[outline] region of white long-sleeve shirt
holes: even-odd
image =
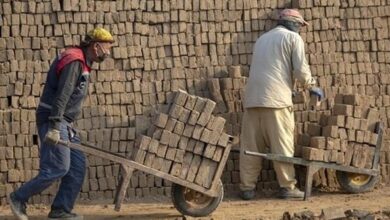
[[[304,85],[312,84],[316,81],[312,78],[310,69],[305,57],[304,43],[299,34],[291,31],[281,26],[277,26],[257,39],[254,48],[254,52],[252,58],[249,76],[245,89],[244,108],[259,107],[280,108],[292,106],[292,97],[293,83],[296,78],[299,81]]]

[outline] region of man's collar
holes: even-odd
[[[86,64],[88,67],[92,67],[93,62],[90,57],[87,51],[87,47],[83,47],[82,50],[84,54],[86,60]]]

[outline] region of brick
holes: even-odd
[[[212,158],[212,160],[217,161],[215,162],[219,162],[221,159],[223,155],[224,151],[224,149],[220,147],[216,147],[214,154]]]
[[[188,153],[185,153],[182,166],[182,169],[179,177],[182,179],[186,179],[188,173],[190,168],[191,163],[193,156],[193,155],[194,154],[186,152]]]
[[[369,131],[364,131],[364,135],[363,142],[369,144],[371,141],[371,132]]]
[[[202,141],[197,141],[194,147],[193,153],[195,154],[202,155],[203,155],[203,152],[205,147],[205,143],[201,142]]]
[[[171,133],[170,138],[168,144],[169,147],[172,147],[177,148],[178,146],[179,141],[180,139],[180,135],[173,133]]]
[[[178,144],[178,148],[184,150],[186,149],[188,144],[189,138],[182,136],[181,136]]]
[[[328,121],[327,125],[332,125],[342,127],[346,126],[345,125],[345,116],[341,115],[337,115],[335,116],[330,116],[328,117]]]
[[[329,162],[337,162],[338,160],[338,151],[336,150],[332,150],[331,149],[330,154]]]
[[[183,163],[184,158],[185,150],[177,149],[176,152],[174,161],[179,163]]]
[[[335,149],[335,139],[330,137],[326,137],[326,148],[327,150],[331,150]]]
[[[174,102],[176,105],[183,106],[186,104],[187,98],[189,95],[184,91],[179,89],[176,93],[176,95],[174,99]]]
[[[229,135],[225,133],[222,133],[218,142],[218,146],[225,147],[227,147],[229,142]]]
[[[211,114],[213,111],[216,105],[216,102],[215,102],[211,100],[207,99],[207,100],[203,109],[202,113],[204,113]]]
[[[370,108],[368,111],[367,117],[368,123],[368,130],[372,132],[376,131],[375,130],[376,124],[379,120],[379,111],[375,109]]]
[[[350,95],[344,95],[343,99],[343,103],[348,105],[359,106],[363,104],[363,100],[364,100],[361,95],[356,94],[352,94]]]
[[[147,150],[149,146],[150,142],[152,139],[149,137],[145,136],[141,136],[140,139],[139,143],[138,148],[142,150]]]
[[[155,158],[155,154],[149,153],[147,153],[145,157],[144,165],[148,167],[152,167],[153,161]]]
[[[160,157],[164,158],[168,147],[167,145],[159,144],[159,147],[158,147],[156,155],[159,157]]]
[[[356,142],[361,143],[365,142],[364,141],[364,131],[358,130],[356,132]]]
[[[211,132],[209,129],[205,128],[204,128],[200,138],[200,140],[206,143],[209,143],[210,142],[210,138]]]
[[[160,141],[161,144],[168,145],[171,137],[172,136],[172,132],[171,132],[167,130],[163,130]]]
[[[348,129],[347,132],[348,137],[348,141],[356,141],[356,130]]]
[[[303,134],[299,134],[297,140],[297,144],[303,146],[310,146],[311,138],[311,136],[305,133]]]
[[[195,140],[200,140],[201,135],[204,129],[205,128],[199,125],[196,125],[194,128],[193,135],[192,133],[192,138],[197,139]]]
[[[167,151],[166,152],[165,158],[172,161],[175,159],[176,153],[176,148],[174,148],[168,147]]]
[[[343,128],[339,128],[338,130],[339,136],[340,139],[344,140],[348,139],[347,130]]]
[[[339,134],[338,136],[338,127],[336,126],[326,126],[322,128],[322,135],[326,137],[329,137],[338,138]]]
[[[368,151],[361,145],[356,144],[355,146],[354,144],[354,152],[352,160],[352,166],[359,168],[364,168],[368,155]]]
[[[173,162],[169,160],[164,160],[163,163],[163,165],[161,169],[162,172],[169,173],[169,172],[171,169],[171,167]]]
[[[193,110],[199,112],[203,112],[204,107],[206,103],[206,99],[199,97],[198,96],[194,107]]]
[[[187,123],[191,125],[195,125],[197,122],[200,115],[200,113],[196,111],[192,111],[187,122]]]
[[[310,143],[310,147],[320,149],[325,149],[326,145],[326,141],[325,137],[321,137],[322,136],[318,137],[311,137]]]
[[[309,123],[307,127],[307,134],[311,136],[321,136],[321,126],[318,125],[313,123]]]
[[[191,113],[191,111],[183,108],[182,112],[179,117],[178,120],[184,123],[188,123],[187,122],[190,117]]]
[[[221,117],[215,117],[213,121],[212,122],[211,128],[210,129],[214,131],[216,131],[220,133],[223,131],[226,121],[227,120]]]
[[[204,127],[205,126],[206,126],[210,119],[211,115],[211,113],[203,112],[201,112],[199,117],[197,123],[198,124]]]
[[[189,138],[193,136],[193,131],[194,133],[195,126],[194,126],[187,124],[185,127],[183,132],[183,136],[188,137],[189,137]]]
[[[181,173],[182,165],[181,163],[174,162],[170,171],[170,175],[171,173],[174,177],[175,176],[179,177]]]
[[[185,124],[182,122],[178,121],[175,126],[174,131],[173,131],[175,134],[182,135],[184,130]]]
[[[165,113],[161,113],[157,115],[154,121],[154,125],[155,125],[160,128],[165,128],[166,125],[168,120],[168,115],[164,114]]]
[[[199,167],[201,162],[201,157],[197,155],[194,155],[192,160],[191,163],[186,179],[187,180],[191,182],[194,182],[196,175],[198,172]]]
[[[170,116],[175,119],[178,119],[182,113],[184,109],[183,107],[175,104],[173,104],[170,109],[169,116]]]
[[[177,120],[173,118],[169,118],[166,125],[165,130],[172,132],[174,129],[177,122]]]
[[[208,159],[203,159],[200,166],[194,182],[199,185],[209,188],[211,184],[218,164],[213,161]]]
[[[337,115],[352,116],[353,114],[353,106],[351,105],[339,104],[335,104],[333,107],[333,115]]]
[[[153,139],[151,139],[148,150],[149,153],[153,153],[156,154],[159,146],[159,142],[157,140]]]
[[[187,98],[186,102],[184,107],[189,110],[193,110],[195,106],[197,99],[197,97],[195,96],[189,95]]]
[[[194,148],[197,142],[195,139],[189,138],[188,145],[187,143],[186,151],[193,152],[194,150]]]
[[[205,149],[203,155],[205,157],[211,159],[213,158],[216,148],[216,147],[217,146],[208,144]]]
[[[375,133],[371,133],[370,142],[368,143],[374,146],[376,146],[378,141],[379,135]]]
[[[363,130],[368,130],[368,120],[364,119],[360,119],[360,124],[359,128],[356,129]]]
[[[307,147],[302,147],[302,158],[309,160],[311,160],[322,161],[324,157],[324,151],[320,149],[313,148]]]

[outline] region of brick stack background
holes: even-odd
[[[35,1],[2,0],[0,6],[0,203],[5,204],[5,194],[36,175],[39,167],[39,153],[37,132],[35,126],[35,111],[50,63],[58,52],[69,46],[78,44],[89,29],[100,26],[110,29],[116,39],[111,58],[99,65],[95,64],[91,76],[90,92],[77,125],[84,139],[110,151],[125,155],[134,149],[136,137],[140,134],[146,134],[157,111],[163,110],[172,92],[181,89],[193,95],[210,98],[216,102],[215,115],[226,119],[226,133],[234,135],[239,135],[242,112],[242,91],[248,72],[254,42],[261,34],[275,26],[277,11],[286,7],[298,7],[311,25],[302,29],[301,35],[306,43],[307,57],[314,75],[318,77],[319,84],[326,90],[328,98],[320,107],[320,111],[311,111],[303,104],[295,104],[296,135],[306,133],[311,123],[318,122],[322,113],[329,113],[335,101],[335,94],[359,94],[373,96],[369,101],[371,107],[378,110],[380,119],[387,125],[390,114],[390,82],[388,73],[390,56],[389,26],[390,2],[382,0],[295,0],[135,0],[98,1],[90,0],[39,0]],[[88,169],[81,195],[84,199],[112,198],[119,170],[119,166],[108,161],[88,155]],[[128,197],[162,194],[169,194],[170,183],[150,175],[138,172],[132,177]],[[236,188],[239,181],[238,152],[232,152],[223,175],[223,180],[229,193]],[[381,156],[382,183],[390,183],[390,137],[385,135]],[[275,189],[277,185],[271,163],[265,161],[258,185],[259,189]],[[49,202],[56,190],[55,186],[33,198],[33,202]],[[332,186],[335,180],[331,171],[322,171],[322,184]]]

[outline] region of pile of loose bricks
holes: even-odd
[[[379,115],[377,110],[369,107],[364,96],[353,94],[351,95],[337,94],[335,98],[335,103],[331,111],[331,115],[323,115],[318,124],[314,123],[308,125],[308,133],[299,135],[297,142],[298,144],[296,154],[305,159],[335,163],[346,166],[353,166],[359,168],[372,168],[373,158],[378,139],[378,134],[374,132],[379,119]]]
[[[157,114],[152,125],[148,130],[148,136],[141,136],[138,140],[134,152],[131,153],[131,159],[148,167],[153,168],[190,182],[192,182],[209,189],[223,155],[227,155],[230,151],[230,147],[225,153],[225,150],[229,143],[229,135],[223,132],[226,119],[219,117],[214,117],[212,114],[216,105],[214,101],[200,97],[189,95],[186,91],[179,90],[176,94],[167,114],[163,113]]]
[[[358,94],[370,96],[370,107],[379,111],[379,119],[387,126],[390,115],[390,81],[388,76],[389,54],[389,2],[376,0],[317,0],[191,0],[35,0],[3,0],[0,4],[0,204],[6,204],[6,194],[35,176],[39,169],[39,140],[35,122],[35,112],[51,61],[66,47],[78,44],[88,31],[94,27],[105,27],[112,32],[116,41],[113,47],[112,56],[103,63],[93,65],[89,94],[85,101],[82,113],[76,124],[83,139],[104,149],[125,156],[133,152],[139,135],[152,136],[147,133],[154,121],[155,109],[165,109],[173,92],[181,89],[192,95],[207,98],[217,102],[212,115],[226,119],[224,132],[239,137],[241,127],[243,90],[252,56],[253,47],[257,38],[276,25],[277,11],[287,7],[297,7],[311,25],[302,29],[301,35],[305,43],[306,53],[312,72],[317,78],[320,86],[326,89],[327,100],[321,104],[319,111],[312,111],[303,104],[294,105],[296,124],[296,141],[300,134],[307,134],[309,125],[320,122],[321,114],[330,115],[335,101],[336,94]],[[88,167],[80,198],[85,199],[113,198],[120,168],[118,164],[88,155]],[[170,182],[141,172],[134,172],[128,191],[128,198],[153,195],[170,195]],[[239,177],[239,152],[231,151],[222,177],[227,193],[238,189]],[[258,183],[258,190],[276,189],[278,185],[270,161],[263,160],[263,168]],[[380,157],[382,182],[390,183],[390,135],[385,135]],[[32,199],[32,203],[49,203],[56,192],[56,184]],[[333,170],[321,170],[318,184],[335,186]],[[193,153],[194,157],[201,155]]]

